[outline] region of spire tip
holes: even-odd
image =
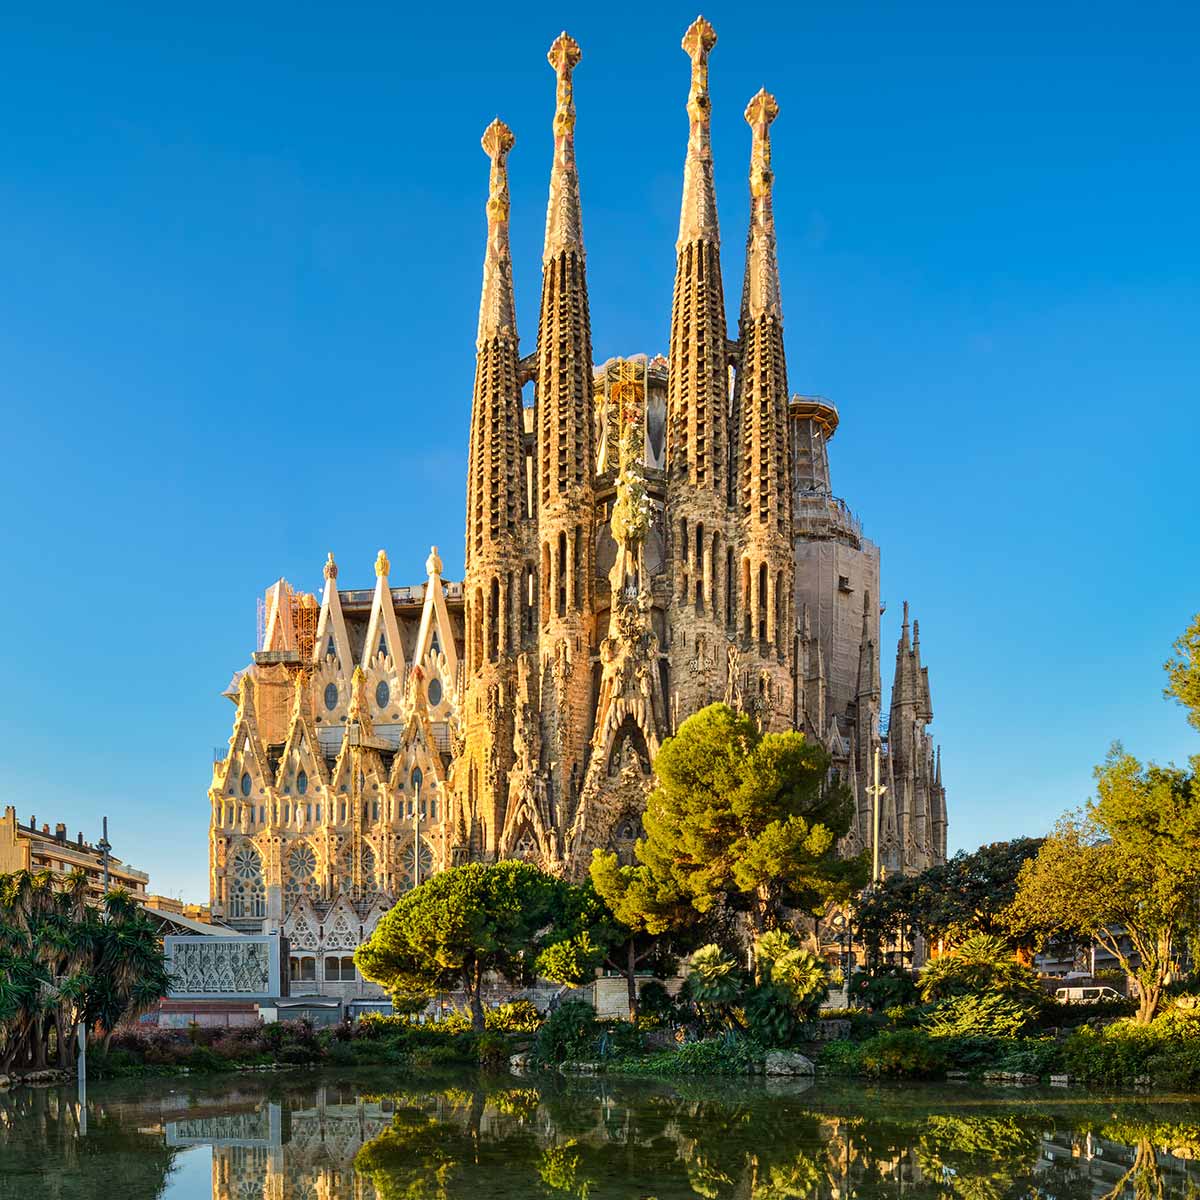
[[[490,159],[494,161],[501,159],[515,146],[515,136],[510,128],[497,116],[487,127],[481,139],[481,146]]]

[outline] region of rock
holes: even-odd
[[[571,1061],[560,1064],[559,1070],[563,1073],[587,1075],[592,1075],[599,1074],[603,1068],[600,1063],[580,1062],[575,1062]]]
[[[946,1080],[965,1080],[969,1078],[969,1074],[967,1071],[959,1070],[951,1070],[946,1073]]]
[[[531,1059],[532,1055],[528,1052],[513,1054],[509,1059],[509,1067],[512,1072],[519,1074],[529,1069]]]
[[[1050,1075],[1049,1080],[1051,1086],[1057,1086],[1061,1087],[1070,1086],[1072,1082],[1071,1076],[1065,1074],[1060,1074],[1056,1075]]]
[[[796,1052],[783,1050],[773,1050],[766,1053],[764,1071],[767,1076],[811,1076],[816,1073],[812,1061],[803,1055]]]
[[[0,1074],[0,1090],[6,1090],[11,1087],[11,1078],[6,1074]]]

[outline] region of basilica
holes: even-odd
[[[632,855],[658,749],[688,715],[717,700],[749,713],[766,730],[796,729],[823,744],[856,803],[856,819],[841,848],[849,855],[877,847],[885,870],[910,872],[945,859],[948,816],[917,622],[904,613],[888,710],[881,687],[879,551],[832,485],[829,449],[840,415],[827,399],[789,393],[772,199],[771,127],[780,109],[764,90],[748,102],[749,217],[738,329],[727,329],[711,143],[708,68],[716,33],[699,17],[682,39],[690,64],[687,139],[668,352],[593,362],[579,176],[576,169],[574,76],[582,51],[565,33],[549,49],[557,89],[538,328],[533,346],[521,347],[516,321],[509,236],[508,158],[515,135],[497,120],[482,135],[490,172],[466,491],[465,578],[448,581],[434,547],[421,584],[394,587],[387,553],[377,554],[374,587],[344,589],[331,553],[320,598],[276,581],[261,602],[259,647],[225,692],[237,707],[228,748],[217,752],[211,787],[210,878],[213,916],[238,929],[285,932],[291,946],[293,978],[332,991],[355,986],[351,951],[401,892],[457,862],[518,857],[579,877],[597,846]]]

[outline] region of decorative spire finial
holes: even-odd
[[[717,36],[711,24],[702,16],[698,16],[685,33],[681,45],[692,61],[691,88],[688,99],[687,110],[693,122],[708,124],[711,116],[711,103],[708,91],[708,56],[717,41]]]
[[[323,569],[324,577],[328,580],[336,580],[338,573],[337,565],[332,550],[327,554],[327,559]]]
[[[507,156],[515,144],[515,138],[510,128],[497,118],[486,128],[480,143],[491,161],[487,207],[488,232],[477,340],[478,347],[491,338],[502,336],[516,337],[515,302],[513,293],[511,253],[509,243],[509,224],[510,204],[507,171]]]
[[[751,215],[747,251],[742,320],[766,317],[782,323],[782,311],[772,204],[773,173],[771,167],[770,124],[778,117],[779,107],[772,94],[760,89],[747,106],[745,118],[752,131],[752,147],[750,169]]]
[[[677,251],[690,242],[706,239],[719,242],[719,235],[713,173],[711,139],[711,102],[708,89],[708,56],[718,40],[715,31],[706,19],[699,15],[685,33],[681,45],[691,60],[691,84],[687,104],[689,119],[689,139],[685,163],[684,184]]]
[[[436,546],[432,546],[430,554],[426,562],[426,570],[428,575],[433,576],[440,576],[443,569],[443,564]]]
[[[381,548],[378,552],[375,562],[375,572],[378,578],[384,578],[388,576],[390,568],[390,563],[385,550]]]
[[[575,122],[572,73],[582,56],[579,44],[564,31],[552,44],[547,57],[556,74],[556,109],[553,122],[554,144],[554,158],[551,176],[544,254],[544,263],[562,252],[573,250],[582,256],[583,250],[578,180],[575,161],[573,133]]]
[[[748,105],[744,115],[747,122],[751,127],[753,136],[750,180],[752,197],[758,198],[770,194],[774,176],[771,170],[771,153],[769,127],[779,114],[779,107],[775,97],[761,88]]]

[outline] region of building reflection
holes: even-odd
[[[292,1107],[266,1100],[244,1111],[215,1113],[165,1121],[164,1133],[167,1146],[175,1150],[203,1145],[212,1147],[212,1200],[377,1200],[374,1186],[355,1173],[354,1159],[360,1149],[390,1126],[395,1103],[389,1098],[364,1099],[349,1087],[319,1086]]]

